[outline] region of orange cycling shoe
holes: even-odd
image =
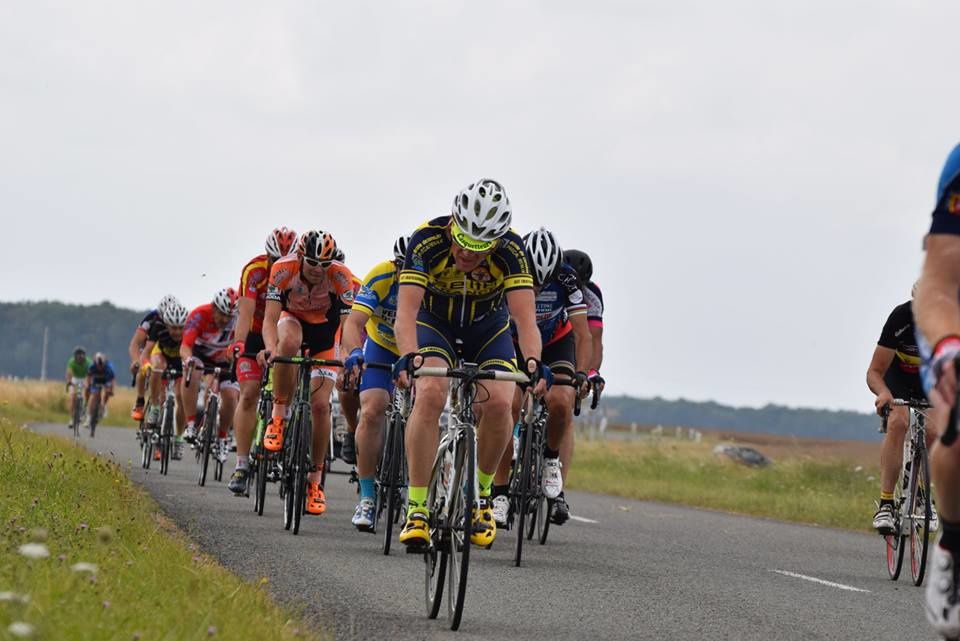
[[[156,447],[154,451],[154,460],[158,462],[161,458],[161,451],[159,447]]]
[[[308,482],[307,489],[306,509],[308,513],[316,515],[322,515],[326,510],[325,493],[318,483]]]
[[[283,442],[284,420],[280,417],[273,417],[267,427],[263,439],[263,444],[265,449],[272,452],[281,451]]]
[[[131,418],[136,421],[141,421],[144,417],[144,405],[137,404],[131,411]]]

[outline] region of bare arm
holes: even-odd
[[[139,362],[141,352],[147,340],[147,333],[142,329],[139,326],[135,331],[128,347],[128,356],[129,354],[131,364]]]
[[[349,355],[353,349],[361,347],[363,328],[370,316],[365,310],[352,309],[344,322],[341,340],[341,353]]]
[[[570,317],[570,321],[572,325],[573,329],[575,344],[575,357],[578,371],[588,372],[590,368],[586,366],[592,363],[593,353],[592,338],[585,314],[578,314]]]
[[[250,331],[256,306],[256,300],[245,296],[239,298],[238,309],[238,317],[234,332],[234,342],[245,342]]]
[[[416,330],[416,319],[426,291],[419,286],[406,284],[399,285],[396,319],[394,329],[397,340],[398,350],[401,356],[409,353],[418,351],[418,346]]]
[[[520,349],[525,358],[533,358],[540,360],[542,353],[542,344],[540,332],[536,324],[535,305],[535,296],[532,289],[517,289],[507,292],[506,299],[508,310],[516,325]]]
[[[263,334],[265,349],[272,353],[276,353],[279,341],[277,325],[279,320],[282,309],[282,304],[277,301],[268,300],[266,303],[263,325]]]
[[[602,343],[603,330],[603,326],[589,326],[590,334],[592,338],[592,366],[588,369],[595,370],[599,370],[601,366],[603,358],[603,341]]]
[[[960,290],[960,236],[934,234],[927,238],[927,251],[922,275],[914,303],[914,312],[920,331],[932,347],[942,338],[949,335],[960,335],[960,299],[957,294]]]
[[[868,387],[875,395],[879,396],[884,393],[889,393],[889,390],[884,381],[884,375],[895,357],[895,351],[890,348],[878,345],[875,349],[871,362],[867,371],[866,379]]]

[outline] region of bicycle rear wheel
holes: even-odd
[[[74,394],[75,396],[73,406],[72,430],[75,439],[79,439],[79,427],[82,420],[83,408],[82,392],[74,386]]]
[[[537,534],[540,545],[544,545],[547,539],[550,526],[550,514],[553,508],[554,502],[548,499],[541,493],[538,503],[536,522],[537,528]]]
[[[258,516],[262,516],[265,503],[266,489],[268,462],[265,454],[261,451],[255,461],[255,510]]]
[[[474,430],[464,430],[457,440],[455,459],[455,471],[451,485],[450,523],[448,575],[448,618],[451,630],[458,630],[461,621],[466,594],[472,531],[472,513],[476,498],[476,438]]]
[[[931,491],[929,473],[929,464],[925,449],[916,451],[912,466],[911,475],[911,495],[908,503],[909,505],[911,575],[914,585],[918,586],[922,585],[925,573],[929,540],[931,515],[930,501]]]
[[[161,474],[166,475],[168,474],[170,459],[172,455],[172,450],[174,446],[174,421],[175,409],[173,399],[166,401],[164,408],[161,436]]]

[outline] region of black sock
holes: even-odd
[[[942,534],[939,543],[940,547],[953,552],[960,551],[960,522],[949,522],[941,518],[940,522],[941,524]]]
[[[139,395],[136,399],[136,405],[137,405],[141,406],[145,404],[145,397]]]
[[[888,505],[892,507],[894,506],[894,501],[891,499],[881,499],[880,502],[880,507],[883,507],[884,505]]]
[[[544,458],[559,458],[559,454],[558,450],[551,449],[549,446],[544,446]]]
[[[509,485],[500,485],[494,484],[492,487],[492,497],[501,496],[507,496],[509,491]]]

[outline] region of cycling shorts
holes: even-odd
[[[927,400],[919,374],[910,374],[902,371],[895,361],[888,369],[884,376],[884,381],[894,398],[906,400]]]
[[[359,388],[360,393],[368,389],[383,389],[392,395],[394,387],[391,372],[387,370],[370,368],[364,370]],[[368,338],[364,343],[363,352],[363,358],[366,363],[376,363],[392,365],[398,360],[397,355]]]
[[[496,312],[469,326],[455,327],[443,319],[423,310],[419,312],[417,319],[417,339],[420,353],[425,356],[436,356],[442,358],[452,367],[457,361],[455,343],[456,339],[462,340],[462,354],[466,362],[475,363],[482,369],[489,369],[510,372],[517,372],[516,354],[509,328],[509,318],[506,309],[502,308]]]
[[[239,382],[255,381],[259,382],[262,378],[262,369],[255,358],[239,357],[237,363],[237,378]],[[258,353],[265,348],[263,338],[261,333],[249,332],[245,341],[244,348],[244,352],[250,354]]]

